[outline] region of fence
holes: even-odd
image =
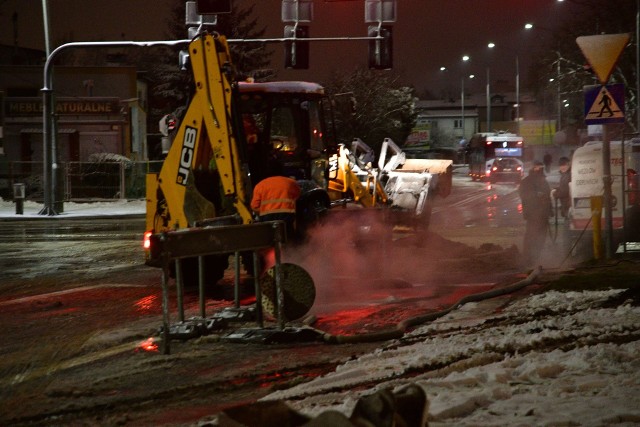
[[[58,163],[56,187],[58,193],[57,200],[68,201],[75,201],[109,199],[137,199],[145,197],[145,176],[147,172],[160,170],[163,161],[105,161],[103,162],[74,162]],[[5,199],[13,199],[13,183],[24,183],[26,191],[26,200],[42,201],[44,196],[43,163],[39,162],[14,161],[0,164],[0,196]]]

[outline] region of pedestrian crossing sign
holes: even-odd
[[[586,86],[584,90],[585,96],[585,124],[592,124],[624,123],[625,119],[624,102],[624,84],[607,85]]]

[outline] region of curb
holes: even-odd
[[[48,220],[52,221],[73,220],[85,220],[114,219],[145,219],[145,214],[141,214],[126,214],[84,215],[79,215],[73,214],[69,216],[62,214],[52,216],[44,215],[40,216],[36,215],[21,216],[17,215],[13,216],[0,216],[0,222],[13,222],[36,221],[44,221]]]

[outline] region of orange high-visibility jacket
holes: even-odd
[[[296,201],[299,196],[301,191],[296,181],[290,178],[282,176],[274,176],[265,179],[259,182],[254,189],[251,204],[252,209],[262,215],[277,213],[295,213]]]

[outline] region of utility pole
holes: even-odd
[[[640,41],[640,0],[636,0],[636,36],[635,38],[636,50],[636,110],[637,116],[636,131],[640,133]]]
[[[465,137],[465,113],[464,109],[465,109],[464,83],[465,77],[464,79],[464,75],[461,79],[461,121],[462,135],[462,139],[466,138]]]
[[[519,64],[519,58],[516,54],[516,131],[517,135],[520,135],[520,85]]]
[[[487,75],[486,92],[486,112],[487,128],[487,132],[491,132],[491,126],[492,128],[491,119],[491,106],[490,83],[490,69],[488,66],[486,71]]]
[[[562,117],[562,101],[561,97],[560,78],[561,73],[560,64],[561,57],[559,55],[556,66],[557,66],[557,127],[556,131],[560,131],[562,127],[561,123]]]

